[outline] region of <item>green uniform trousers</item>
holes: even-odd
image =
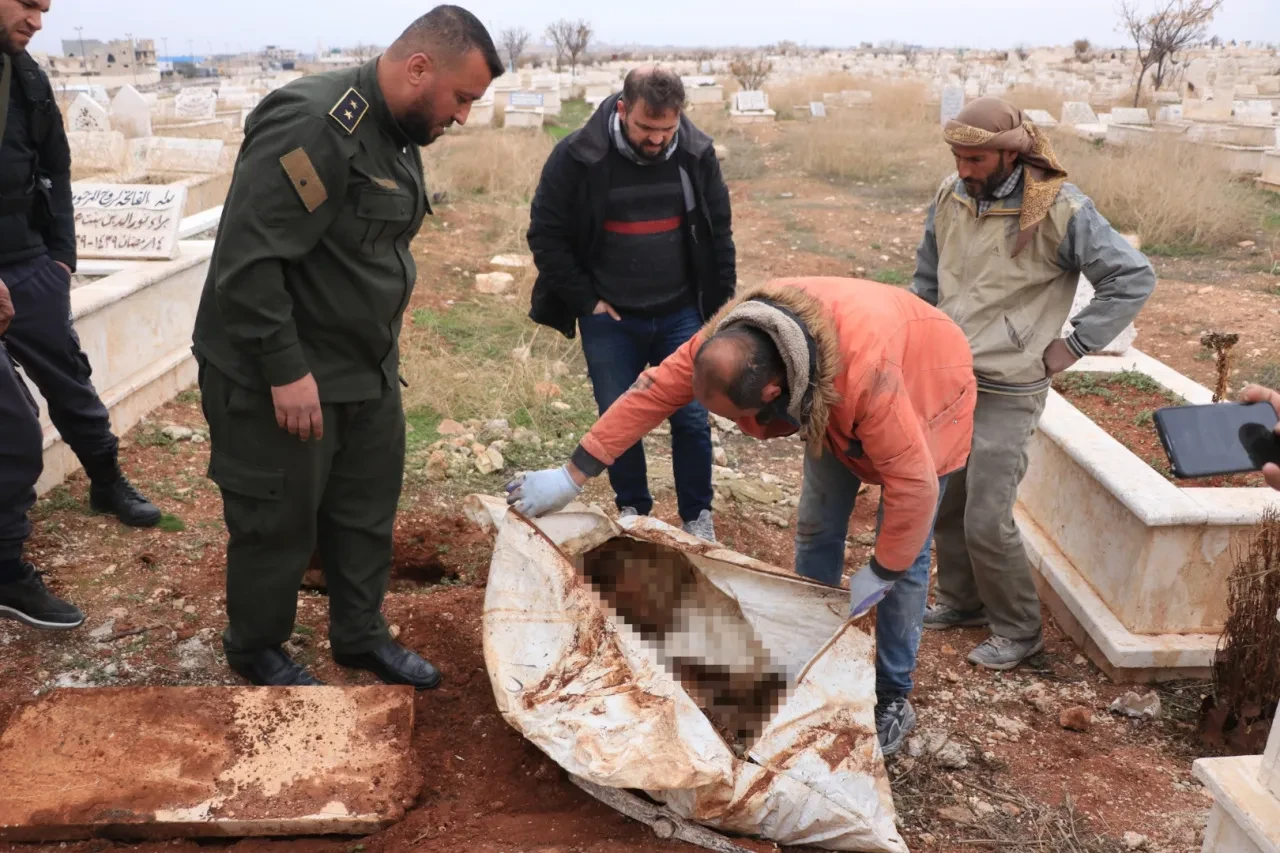
[[[381,612],[392,560],[394,520],[402,485],[405,448],[405,423],[399,385],[394,385],[380,398],[361,402],[322,404],[324,439],[303,441],[278,426],[270,394],[238,385],[207,362],[199,370],[203,409],[210,429],[211,455],[209,476],[221,489],[229,538],[227,553],[227,608],[229,623],[223,638],[228,657],[282,644],[293,634],[299,586],[313,554],[318,551],[326,576],[330,608],[329,635],[333,652],[355,654],[368,651],[391,639]]]
[[[945,606],[968,613],[985,608],[993,634],[1016,640],[1031,639],[1041,632],[1040,603],[1023,542],[1013,516],[1018,486],[1026,473],[1029,442],[1046,404],[1047,392],[1025,397],[979,392],[975,411],[973,443],[967,467],[949,478],[940,506],[935,531],[938,570],[938,601]]]

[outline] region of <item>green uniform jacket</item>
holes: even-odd
[[[378,398],[398,380],[398,341],[403,315],[417,275],[409,246],[429,210],[420,149],[406,137],[390,113],[377,80],[377,59],[360,67],[305,77],[268,95],[249,118],[220,225],[193,335],[194,352],[243,386],[263,390],[314,374],[323,403],[344,403]]]

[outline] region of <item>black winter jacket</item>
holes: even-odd
[[[0,268],[46,254],[74,270],[76,266],[76,247],[71,188],[71,160],[68,141],[49,80],[29,54],[24,52],[4,59],[13,64],[11,91],[0,149]]]
[[[584,126],[558,143],[544,166],[531,209],[531,222],[527,237],[538,272],[532,294],[530,319],[555,329],[571,339],[575,335],[577,318],[591,314],[599,299],[589,270],[592,253],[602,236],[610,181],[608,153],[612,144],[610,122],[620,95],[607,98]],[[695,196],[695,208],[686,218],[685,235],[693,265],[697,305],[704,322],[733,296],[736,286],[736,255],[733,241],[729,193],[722,176],[711,138],[695,127],[686,115],[681,117],[676,158],[689,177]]]

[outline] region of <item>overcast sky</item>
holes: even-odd
[[[540,35],[551,17],[590,19],[600,40],[609,44],[760,45],[787,39],[810,45],[855,45],[862,41],[897,40],[929,46],[1007,47],[1023,42],[1033,45],[1066,44],[1081,36],[1101,45],[1120,45],[1125,40],[1116,29],[1116,0],[738,0],[643,0],[639,3],[604,0],[474,0],[464,3],[493,29],[521,25]],[[170,54],[186,53],[189,38],[198,54],[247,50],[271,43],[308,52],[321,43],[328,47],[365,42],[387,45],[416,16],[428,10],[430,0],[292,0],[54,0],[31,50],[59,54],[62,40],[77,38],[75,27],[82,27],[84,38],[153,37],[160,52],[167,36]],[[1280,41],[1280,0],[1227,0],[1210,31],[1226,39]]]

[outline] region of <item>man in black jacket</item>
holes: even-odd
[[[694,335],[706,320],[733,296],[737,281],[729,195],[709,136],[697,129],[683,112],[685,93],[680,77],[663,68],[645,66],[630,71],[621,94],[606,99],[585,126],[559,143],[546,163],[532,205],[528,240],[539,274],[533,290],[531,318],[572,338],[578,325],[600,414],[638,380],[644,368],[661,362]],[[714,541],[711,475],[712,450],[707,411],[695,401],[670,418],[675,481],[680,515],[688,532]],[[621,514],[648,514],[652,508],[643,449],[637,443],[608,470]]]
[[[74,627],[82,617],[77,613],[59,612],[32,567],[21,559],[22,545],[29,529],[26,515],[41,468],[41,441],[32,441],[29,397],[8,359],[18,362],[46,399],[53,424],[78,457],[91,480],[90,503],[96,511],[112,514],[131,526],[154,526],[161,512],[137,492],[120,471],[108,412],[90,382],[91,369],[71,322],[70,282],[76,259],[69,145],[48,79],[25,50],[31,38],[38,31],[51,0],[0,0],[0,288],[5,298],[0,359],[4,359],[0,398],[0,617],[12,617],[40,627]]]

